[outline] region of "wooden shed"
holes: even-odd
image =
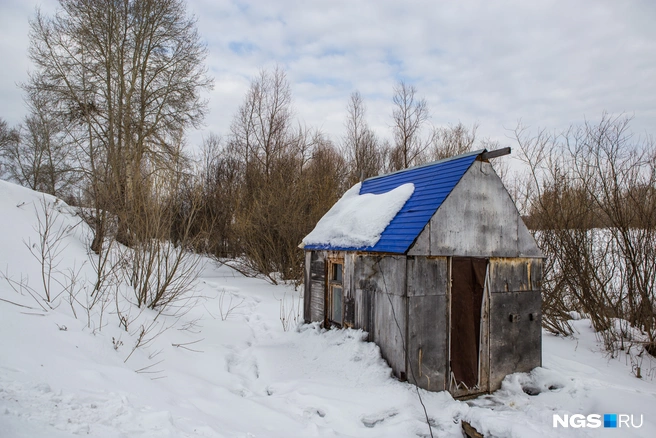
[[[307,322],[318,321],[330,326],[358,328],[368,332],[370,340],[376,343],[397,377],[432,391],[448,390],[455,397],[469,397],[499,389],[505,375],[516,372],[526,372],[541,365],[541,295],[542,255],[502,182],[488,161],[500,152],[483,150],[365,180],[359,185],[359,195],[387,193],[410,182],[415,188],[373,245],[355,247],[326,242],[304,242],[305,258],[305,284],[304,317]]]

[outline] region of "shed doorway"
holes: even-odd
[[[452,393],[461,396],[472,395],[487,391],[489,376],[489,366],[488,341],[489,325],[488,318],[489,300],[487,296],[486,285],[488,266],[488,259],[482,258],[460,257],[452,257],[451,262],[450,321],[450,384]]]

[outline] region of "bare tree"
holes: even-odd
[[[0,118],[0,176],[7,178],[12,178],[12,172],[9,167],[12,160],[13,150],[17,148],[20,138],[18,129],[9,127],[9,126],[5,120]]]
[[[235,251],[242,256],[239,267],[243,272],[260,273],[271,281],[298,279],[302,273],[302,252],[297,246],[334,201],[331,183],[327,190],[313,191],[315,181],[321,180],[325,172],[336,169],[342,182],[345,168],[344,161],[338,154],[330,155],[335,159],[323,168],[315,167],[316,160],[321,155],[318,151],[334,151],[333,145],[320,132],[298,124],[293,118],[291,90],[284,71],[276,67],[272,72],[262,70],[253,81],[231,125],[231,133],[225,155],[220,160],[229,166],[223,175],[227,177],[238,166],[236,173],[237,185],[236,203],[230,213],[230,225]]]
[[[360,93],[356,91],[351,94],[347,107],[346,132],[342,144],[342,152],[346,159],[349,165],[348,182],[350,186],[359,180],[371,177],[379,174],[382,169],[383,163],[383,156],[379,146],[379,142],[375,134],[369,127],[365,119],[366,111],[366,106]]]
[[[61,121],[51,115],[46,100],[36,93],[29,93],[27,101],[30,112],[25,118],[23,125],[19,129],[21,135],[14,137],[18,140],[5,145],[1,151],[9,178],[28,188],[61,197],[71,194],[73,187],[78,180],[78,174],[75,164],[74,156],[69,145],[65,143]]]
[[[230,152],[238,161],[241,171],[241,181],[238,206],[234,212],[234,229],[245,259],[245,269],[262,273],[273,281],[278,272],[287,277],[290,263],[289,250],[292,234],[287,231],[297,223],[294,217],[296,195],[293,190],[299,177],[303,161],[300,151],[298,138],[293,128],[291,90],[285,72],[277,66],[272,72],[263,69],[252,81],[243,102],[233,120],[228,148]]]
[[[243,177],[241,164],[238,159],[229,152],[222,138],[215,134],[211,134],[203,139],[201,158],[196,172],[198,177],[195,183],[199,187],[202,194],[202,201],[197,214],[193,232],[198,235],[205,234],[204,238],[195,241],[200,245],[196,250],[220,258],[236,256],[236,245],[234,231],[234,215],[239,197],[239,191]],[[183,196],[188,200],[192,196]]]
[[[476,132],[479,124],[473,123],[471,130],[460,122],[456,126],[450,125],[446,127],[440,127],[434,128],[431,140],[430,156],[432,160],[439,160],[471,151],[476,141]]]
[[[417,97],[416,88],[401,81],[394,88],[393,102],[395,107],[393,111],[393,129],[394,144],[390,158],[392,166],[396,170],[403,169],[423,162],[423,155],[430,145],[430,139],[422,139],[422,128],[429,117],[428,105],[425,99]]]
[[[0,118],[0,147],[4,147],[5,145],[9,143],[18,141],[19,137],[18,132],[15,128],[10,128],[5,120]]]
[[[245,165],[246,178],[250,175],[250,170],[254,165],[257,171],[261,169],[267,179],[270,175],[274,162],[285,154],[291,145],[292,125],[291,89],[285,73],[279,66],[272,71],[262,70],[256,79],[252,81],[243,104],[239,108],[237,113],[231,125],[231,138],[230,145],[231,149]]]
[[[40,95],[46,102],[52,114],[67,122],[68,141],[74,144],[86,171],[87,187],[96,207],[113,212],[118,219],[118,234],[122,241],[130,244],[129,220],[140,213],[133,208],[134,200],[140,198],[148,180],[144,175],[151,163],[165,163],[175,154],[175,147],[187,127],[201,125],[207,105],[201,97],[202,91],[211,87],[211,79],[207,77],[204,65],[206,51],[197,33],[194,19],[187,17],[183,0],[74,1],[60,1],[60,9],[54,17],[44,16],[39,10],[31,23],[29,55],[36,68],[23,88],[27,91]],[[103,233],[99,224],[96,231]]]
[[[323,174],[337,168],[339,172],[344,170],[344,163],[339,154],[335,153],[336,161],[329,163],[323,168],[314,167],[318,151],[328,148],[334,152],[333,145],[318,132],[309,138],[301,137],[300,142],[312,142],[312,155],[307,163],[299,148],[290,149],[283,155],[272,161],[268,177],[263,171],[256,172],[250,167],[247,181],[241,187],[238,207],[235,212],[235,231],[249,269],[263,274],[271,281],[298,279],[302,277],[302,251],[297,247],[302,239],[306,235],[335,200],[330,194],[330,185],[312,193],[313,184],[323,179]],[[326,205],[329,198],[330,205]]]

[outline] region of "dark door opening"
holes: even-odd
[[[479,383],[479,374],[481,335],[481,319],[485,282],[488,260],[480,258],[452,257],[451,275],[452,281],[451,290],[450,363],[452,375],[458,388],[463,385],[470,390],[475,388]]]

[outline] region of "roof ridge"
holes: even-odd
[[[480,155],[488,151],[486,149],[482,149],[454,156],[449,157],[431,162],[418,165],[407,168],[384,174],[374,176],[368,178],[363,181],[369,181],[405,172],[422,168],[429,167],[434,165],[441,164],[458,159],[465,158],[474,155]]]

